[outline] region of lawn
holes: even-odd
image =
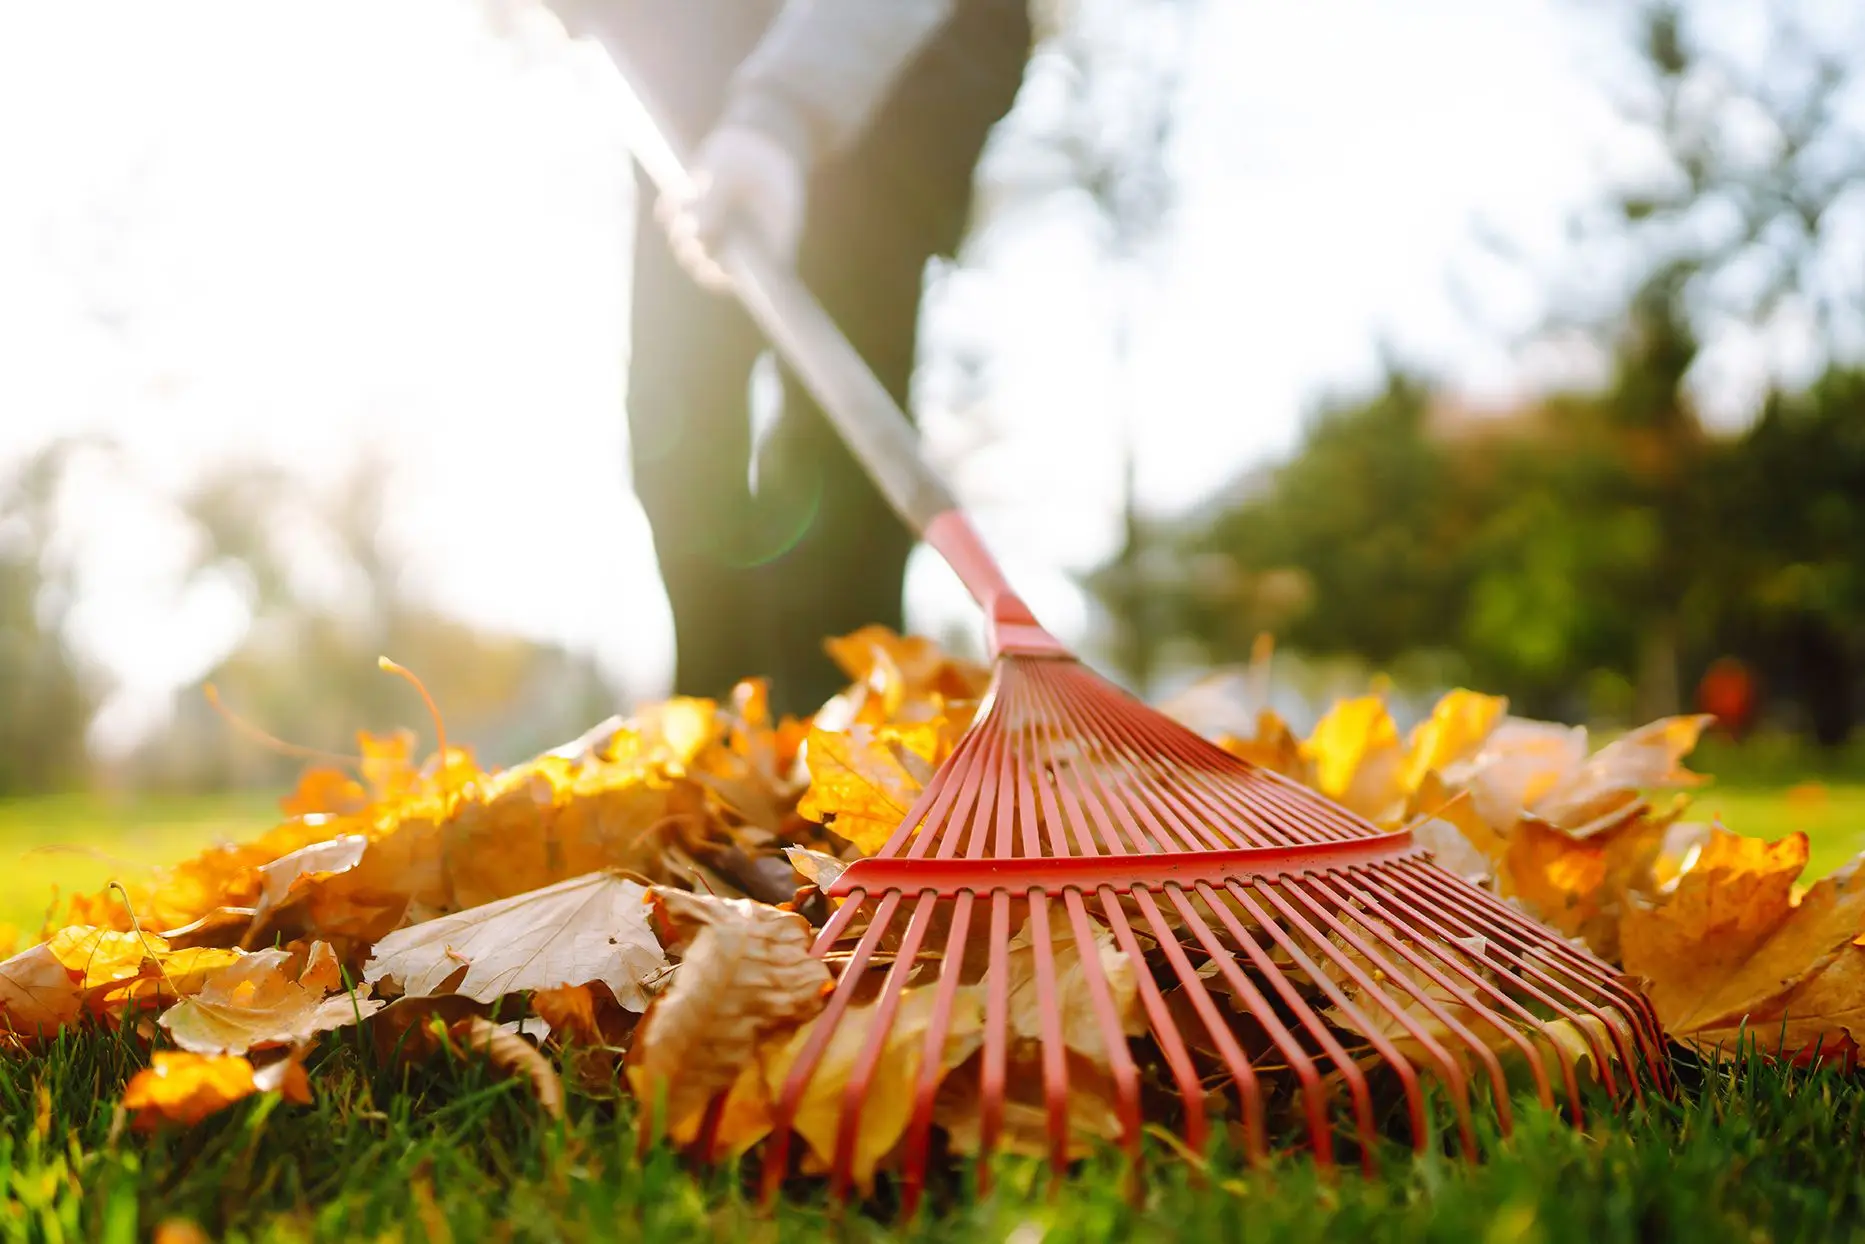
[[[126,1039],[89,1031],[64,1038],[50,1056],[0,1071],[0,1240],[144,1240],[167,1217],[194,1219],[216,1239],[652,1240],[817,1238],[967,1240],[1155,1239],[1544,1241],[1865,1239],[1865,1080],[1829,1070],[1683,1067],[1678,1094],[1620,1121],[1596,1113],[1582,1132],[1522,1101],[1513,1138],[1486,1137],[1481,1164],[1390,1149],[1376,1179],[1348,1175],[1326,1184],[1299,1158],[1249,1172],[1220,1156],[1204,1173],[1159,1147],[1142,1200],[1129,1200],[1115,1161],[1092,1162],[1051,1198],[1042,1167],[1012,1161],[990,1197],[948,1188],[940,1209],[907,1226],[890,1225],[885,1203],[835,1218],[806,1186],[769,1217],[759,1216],[730,1171],[696,1177],[665,1151],[638,1162],[627,1106],[571,1095],[566,1123],[546,1120],[517,1082],[491,1079],[478,1061],[431,1061],[410,1069],[383,1069],[354,1030],[325,1040],[309,1062],[318,1098],[310,1108],[253,1098],[188,1131],[111,1136],[121,1083],[146,1057]],[[266,797],[123,802],[78,797],[0,805],[0,838],[9,866],[0,876],[0,917],[36,929],[53,883],[91,889],[128,865],[174,858],[215,839],[244,836],[271,820]],[[1721,815],[1732,830],[1773,837],[1801,828],[1815,843],[1810,879],[1865,848],[1865,786],[1718,785],[1700,794],[1699,816]]]
[[[252,1098],[188,1131],[110,1139],[116,1088],[141,1059],[119,1039],[95,1034],[68,1041],[32,1075],[0,1076],[0,1170],[12,1171],[0,1212],[0,1240],[144,1240],[166,1218],[189,1218],[220,1240],[662,1240],[917,1239],[967,1242],[1107,1239],[1441,1241],[1513,1244],[1671,1239],[1713,1242],[1865,1239],[1865,1083],[1829,1070],[1801,1071],[1764,1065],[1682,1068],[1679,1092],[1625,1119],[1579,1131],[1524,1100],[1513,1138],[1484,1137],[1482,1163],[1388,1149],[1378,1178],[1349,1174],[1327,1184],[1299,1157],[1247,1172],[1220,1156],[1204,1173],[1156,1147],[1142,1198],[1130,1201],[1116,1160],[1091,1161],[1050,1197],[1044,1168],[1023,1160],[1004,1163],[992,1196],[948,1188],[938,1209],[907,1225],[892,1225],[884,1202],[833,1216],[809,1187],[761,1218],[731,1171],[695,1176],[665,1150],[638,1161],[626,1111],[572,1096],[567,1123],[548,1122],[513,1081],[491,1082],[476,1062],[427,1062],[414,1072],[380,1071],[350,1036],[327,1040],[312,1062],[318,1101],[305,1109]]]

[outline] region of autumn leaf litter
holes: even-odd
[[[673,699],[509,770],[487,771],[454,746],[419,762],[410,734],[360,738],[356,765],[307,771],[271,831],[69,903],[68,920],[0,965],[0,1034],[14,1059],[32,1060],[60,1030],[99,1026],[143,1041],[150,1060],[122,1092],[125,1120],[136,1129],[189,1125],[259,1092],[311,1101],[304,1060],[321,1034],[362,1025],[382,1059],[472,1055],[527,1081],[547,1112],[562,1111],[564,1081],[584,1095],[630,1095],[673,1144],[693,1146],[711,1106],[719,1152],[752,1152],[770,1135],[772,1103],[822,1011],[857,926],[820,958],[810,950],[834,903],[822,892],[848,863],[880,848],[971,719],[989,674],[924,642],[871,627],[828,644],[854,682],[808,721],[772,718],[762,682],[746,681],[727,702]],[[1850,869],[1801,889],[1805,837],[1766,843],[1684,819],[1695,776],[1682,766],[1707,719],[1660,720],[1592,751],[1585,730],[1509,717],[1503,700],[1455,690],[1405,734],[1377,695],[1337,703],[1304,740],[1267,711],[1247,731],[1210,731],[1229,752],[1308,784],[1385,827],[1409,826],[1442,863],[1621,966],[1646,989],[1673,1040],[1727,1046],[1746,1032],[1780,1037],[1792,1058],[1852,1059],[1865,1026],[1865,874]],[[853,1172],[864,1186],[894,1160],[921,1076],[933,991],[912,987],[896,1012],[856,1135]],[[1070,1064],[1071,1153],[1119,1136],[1106,1042],[1084,988],[1075,941],[1056,939],[1058,1025]],[[1011,1069],[999,1147],[1044,1153],[1046,1120],[1029,1071],[1043,1026],[1030,982],[1033,932],[1025,925],[1007,955]],[[934,1120],[950,1153],[978,1149],[982,980],[960,985],[937,1068]],[[835,1150],[839,1104],[873,1017],[857,1003],[835,1029],[796,1115],[804,1172],[823,1169]],[[1153,965],[1133,962],[1101,928],[1094,946],[1136,1062],[1153,1057],[1135,981]],[[1236,1015],[1237,1038],[1269,1079],[1278,1056]],[[1344,1040],[1366,1044],[1366,1017],[1329,1010]],[[1214,696],[1197,690],[1165,708],[1188,721]],[[1582,1034],[1549,1031],[1548,1039],[1584,1056]],[[1207,965],[1213,986],[1250,964]]]

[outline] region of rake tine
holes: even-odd
[[[1010,937],[1010,895],[999,888],[992,893],[992,913],[987,977],[985,1025],[981,1071],[980,1159],[978,1174],[981,1193],[989,1193],[991,1181],[989,1160],[995,1151],[1001,1130],[1006,1087],[1008,1012],[1008,949]]]
[[[1118,945],[1136,966],[1136,980],[1142,1005],[1168,1068],[1178,1085],[1185,1108],[1184,1137],[1186,1145],[1195,1152],[1204,1152],[1208,1138],[1208,1126],[1202,1087],[1188,1050],[1166,1006],[1162,995],[1150,972],[1144,970],[1144,956],[1124,910],[1117,902],[1103,904]]]
[[[1431,954],[1445,965],[1465,978],[1465,985],[1452,981],[1437,967],[1392,933],[1392,922],[1384,911],[1370,906],[1356,907],[1332,889],[1328,875],[1309,879],[1309,885],[1336,902],[1343,910],[1363,911],[1376,919],[1355,921],[1382,944],[1424,975],[1434,984],[1450,992],[1457,1003],[1475,1014],[1521,1051],[1534,1079],[1541,1102],[1552,1109],[1553,1097],[1539,1050],[1518,1028],[1505,1022],[1492,1008],[1481,1002],[1470,991],[1471,987],[1493,994],[1504,1003],[1513,1004],[1502,991],[1493,989],[1468,964],[1441,945],[1427,945]],[[1490,1066],[1498,1113],[1505,1116],[1505,1133],[1511,1111],[1506,1078],[1499,1061],[1488,1061]],[[1466,1040],[1483,1045],[1466,1030]],[[1483,1044],[1493,1060],[1495,1052]]]
[[[1302,905],[1368,960],[1403,992],[1411,996],[1422,1009],[1462,1043],[1486,1070],[1497,1097],[1503,1132],[1507,1136],[1511,1127],[1506,1078],[1499,1062],[1491,1050],[1443,1007],[1422,985],[1402,972],[1393,972],[1391,962],[1385,959],[1354,929],[1353,924],[1371,927],[1361,921],[1343,921],[1318,900],[1300,878],[1284,887],[1285,892],[1300,898]],[[1456,1090],[1460,1130],[1465,1133],[1465,1142],[1474,1153],[1474,1135],[1468,1113],[1467,1084],[1460,1075]],[[1451,990],[1461,1005],[1472,1006],[1473,1000],[1439,976],[1432,977],[1434,983]]]
[[[1315,1160],[1325,1172],[1334,1168],[1331,1131],[1328,1120],[1328,1097],[1313,1061],[1282,1022],[1253,983],[1239,970],[1233,954],[1220,943],[1182,889],[1173,885],[1167,892],[1182,918],[1230,986],[1234,996],[1241,998],[1250,1014],[1264,1027],[1274,1045],[1283,1055],[1301,1085]]]
[[[1267,1126],[1263,1096],[1254,1068],[1236,1043],[1204,984],[1164,920],[1150,890],[1136,887],[1132,893],[1159,940],[1160,946],[1195,1010],[1206,1027],[1231,1073],[1238,1093],[1245,1139],[1246,1154],[1253,1164],[1260,1164],[1267,1155]]]
[[[1066,1063],[1066,1047],[1061,1030],[1053,943],[1051,938],[1047,895],[1039,888],[1032,888],[1029,893],[1031,935],[1034,953],[1034,973],[1041,1031],[1042,1063],[1053,1181],[1060,1181],[1068,1166],[1068,1075]]]
[[[1446,909],[1466,912],[1481,911],[1500,926],[1511,930],[1524,947],[1524,960],[1534,950],[1542,951],[1548,967],[1561,967],[1576,981],[1589,983],[1612,1001],[1640,1046],[1639,1051],[1663,1088],[1668,1088],[1669,1079],[1662,1038],[1648,1003],[1630,991],[1595,961],[1590,963],[1563,940],[1553,936],[1502,901],[1475,887],[1454,887],[1454,879],[1437,868],[1405,869],[1406,875],[1418,881],[1424,893],[1440,900]],[[1637,1067],[1640,1061],[1627,1046],[1619,1024],[1611,1023],[1597,1005],[1581,1000],[1571,987],[1549,977],[1545,966],[1531,969],[1586,1009],[1606,1027],[1628,1070]],[[1638,1076],[1628,1076],[1633,1094],[1642,1099]]]
[[[762,1171],[761,1200],[768,1205],[774,1199],[787,1171],[794,1123],[801,1100],[840,1021],[852,1001],[853,995],[902,898],[897,891],[883,895],[876,913],[842,973],[824,1010],[819,1014],[807,1040],[789,1070],[773,1111],[772,1150]]]
[[[1370,1090],[1363,1073],[1311,1006],[1307,1005],[1257,941],[1247,931],[1207,883],[1200,883],[1197,890],[1236,944],[1243,948],[1255,967],[1302,1022],[1305,1029],[1322,1046],[1348,1086],[1362,1152],[1362,1166],[1370,1175],[1375,1168],[1376,1129],[1373,1117]],[[1409,1066],[1391,1050],[1392,1060],[1403,1072],[1408,1098],[1422,1111],[1422,1103],[1416,1100],[1416,1083]],[[1351,1006],[1337,990],[1333,996],[1337,1006]],[[1252,911],[1252,916],[1262,926],[1261,911]],[[1293,953],[1293,942],[1284,944],[1284,949]],[[1309,975],[1315,976],[1310,964]]]
[[[1265,912],[1250,887],[1232,879],[1225,889],[1291,960],[1397,1073],[1407,1105],[1415,1150],[1422,1153],[1427,1145],[1429,1128],[1421,1086],[1411,1061],[1371,1022],[1359,1005],[1348,997],[1330,973],[1322,969],[1289,932]],[[1377,986],[1349,960],[1339,964],[1362,990],[1379,1000]],[[1325,942],[1309,928],[1305,931],[1318,950],[1332,960]],[[1235,929],[1236,921],[1222,906],[1213,909],[1222,921]],[[1374,1139],[1370,1130],[1362,1134],[1362,1141],[1370,1148]],[[1434,1044],[1427,1036],[1420,1044],[1430,1054]],[[1442,1065],[1450,1062],[1441,1050],[1434,1051]]]
[[[1350,875],[1347,881],[1355,886],[1348,898],[1361,902],[1389,928],[1398,923],[1384,907],[1387,901],[1438,940],[1421,940],[1419,946],[1455,971],[1534,1032],[1542,1032],[1544,1023],[1496,980],[1485,978],[1461,958],[1447,950],[1444,943],[1455,943],[1459,937],[1481,937],[1489,950],[1502,956],[1512,966],[1519,965],[1519,959],[1480,930],[1464,924],[1462,934],[1444,928],[1436,918],[1417,912],[1387,888],[1384,879],[1371,876]],[[1574,1066],[1564,1045],[1544,1036],[1562,1071],[1564,1085],[1577,1126],[1583,1119]],[[1553,1108],[1552,1088],[1538,1054],[1529,1050],[1529,1064],[1542,1105]],[[1527,982],[1516,979],[1512,983],[1566,1019],[1572,1014]],[[1506,1024],[1485,1006],[1487,1022],[1526,1041],[1522,1030]],[[1488,963],[1478,952],[1463,948],[1463,956]]]
[[[1134,1062],[1114,1004],[1111,987],[1102,965],[1099,940],[1095,937],[1081,892],[1070,888],[1063,895],[1090,999],[1108,1057],[1110,1073],[1115,1083],[1117,1111],[1121,1127],[1121,1144],[1131,1158],[1137,1160],[1140,1155],[1141,1128],[1138,1068]],[[1135,974],[1145,969],[1141,964],[1132,964]]]
[[[968,892],[956,896],[931,1019],[921,1053],[920,1074],[906,1136],[903,1158],[903,1215],[909,1219],[916,1213],[924,1189],[929,1137],[937,1091],[940,1084],[945,1041],[950,1028],[954,1003],[962,972],[962,962],[975,896]]]
[[[844,1199],[851,1176],[862,1106],[910,976],[914,970],[918,951],[937,904],[936,894],[922,893],[911,917],[896,959],[889,970],[873,1012],[866,1042],[856,1061],[843,1094],[831,1172],[831,1197]]]

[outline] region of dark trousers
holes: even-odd
[[[655,193],[643,178],[635,244],[628,404],[635,489],[647,515],[676,626],[676,692],[717,696],[741,676],[768,674],[779,711],[811,712],[843,684],[821,641],[871,623],[902,627],[902,582],[914,538],[882,499],[794,377],[782,374],[781,415],[753,454],[749,394],[754,363],[767,346],[730,297],[703,291],[678,267],[651,211]],[[1025,0],[961,0],[958,16],[906,73],[857,146],[814,170],[798,263],[801,277],[904,409],[913,367],[924,271],[930,256],[953,253],[965,227],[975,165],[990,128],[1009,110],[1031,41]],[[626,50],[621,57],[687,150],[708,129],[722,102],[726,78],[760,33],[692,19],[731,6],[624,0],[607,30]],[[627,11],[647,11],[653,19],[628,31]]]

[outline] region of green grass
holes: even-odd
[[[56,897],[97,890],[115,876],[132,875],[150,865],[174,862],[218,841],[247,839],[277,822],[276,799],[269,795],[251,794],[178,797],[113,797],[102,794],[80,794],[0,802],[0,925],[13,925],[27,942],[35,936]]]
[[[1865,1083],[1834,1073],[1765,1065],[1684,1069],[1676,1096],[1582,1131],[1524,1102],[1513,1137],[1483,1136],[1481,1162],[1386,1148],[1377,1178],[1350,1173],[1328,1183],[1298,1156],[1250,1172],[1219,1156],[1204,1175],[1157,1148],[1139,1200],[1130,1199],[1116,1159],[1093,1160],[1050,1196],[1044,1167],[1022,1160],[1000,1163],[997,1190],[981,1198],[956,1185],[936,1210],[898,1225],[884,1203],[833,1215],[813,1185],[795,1190],[771,1216],[760,1216],[737,1171],[694,1172],[664,1150],[637,1162],[630,1119],[602,1102],[572,1097],[566,1123],[548,1121],[515,1082],[491,1080],[477,1063],[438,1060],[411,1072],[379,1069],[350,1036],[328,1039],[311,1065],[318,1098],[310,1108],[252,1099],[190,1130],[110,1138],[119,1084],[143,1059],[127,1038],[96,1034],[66,1041],[47,1058],[0,1070],[0,1172],[10,1171],[0,1203],[0,1240],[142,1240],[165,1218],[187,1217],[221,1240],[781,1240],[798,1239],[994,1241],[1157,1239],[1522,1242],[1865,1240]]]
[[[111,1136],[121,1083],[148,1058],[132,1035],[68,1035],[45,1057],[0,1062],[0,1241],[143,1240],[166,1217],[189,1218],[223,1240],[454,1240],[920,1239],[940,1241],[1171,1239],[1479,1241],[1483,1244],[1599,1244],[1620,1240],[1761,1241],[1865,1237],[1865,1078],[1767,1065],[1684,1069],[1678,1094],[1622,1119],[1596,1113],[1584,1132],[1521,1102],[1513,1138],[1485,1137],[1480,1163],[1388,1149],[1377,1178],[1348,1174],[1329,1184],[1298,1158],[1249,1172],[1220,1156],[1205,1177],[1160,1148],[1140,1202],[1128,1200],[1116,1161],[1091,1162],[1050,1197],[1043,1167],[1009,1161],[990,1197],[954,1189],[937,1211],[907,1225],[892,1223],[885,1204],[834,1216],[809,1185],[761,1217],[734,1172],[694,1172],[663,1150],[639,1163],[626,1108],[572,1095],[567,1123],[545,1120],[517,1083],[492,1079],[478,1064],[438,1060],[411,1071],[380,1068],[354,1032],[326,1040],[310,1062],[318,1100],[310,1108],[250,1100],[192,1130]],[[114,804],[87,797],[0,805],[0,917],[36,928],[50,886],[94,888],[123,866],[91,856],[38,852],[45,845],[81,846],[152,864],[270,824],[271,802],[263,797]],[[1803,828],[1815,843],[1811,878],[1865,848],[1865,784],[1825,786],[1824,800],[1783,786],[1717,783],[1701,792],[1698,815],[1721,815],[1732,830],[1772,837]]]

